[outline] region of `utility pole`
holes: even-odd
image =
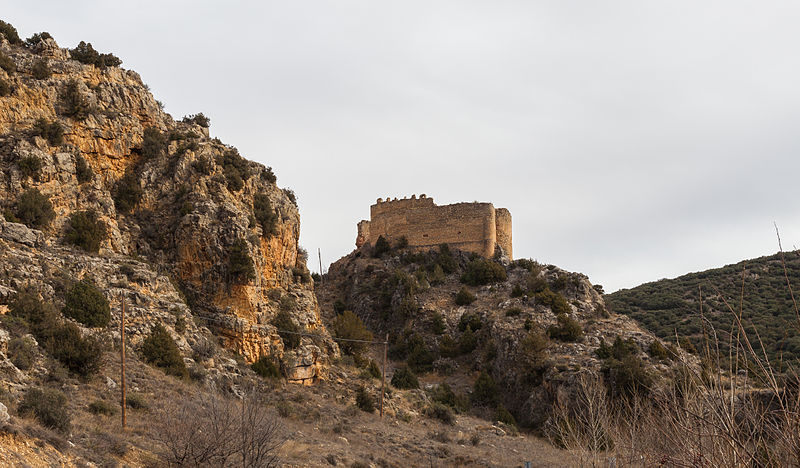
[[[386,369],[387,352],[388,340],[389,334],[387,333],[385,338],[384,345],[383,361],[382,382],[381,394],[380,411],[380,417],[382,418],[384,414],[384,399],[385,391]]]
[[[120,328],[121,342],[121,421],[123,432],[126,428],[126,391],[125,368],[125,299],[123,294],[122,302]]]
[[[321,254],[321,250],[319,247],[318,250],[319,263],[320,273],[320,281],[323,282],[323,277],[324,273],[322,269]]]

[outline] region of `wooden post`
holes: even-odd
[[[382,418],[384,414],[384,403],[386,372],[387,348],[388,344],[388,340],[389,334],[387,333],[385,338],[384,345],[383,361],[382,382],[381,396],[380,409],[380,417]]]
[[[321,284],[324,280],[323,279],[323,275],[324,273],[322,268],[321,255],[321,250],[319,247],[318,250],[319,265],[320,271],[320,280]]]
[[[125,368],[125,299],[123,294],[122,302],[120,328],[121,342],[121,423],[124,431],[126,427],[126,391]]]

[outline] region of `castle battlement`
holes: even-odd
[[[439,206],[434,203],[434,199],[423,194],[418,197],[414,194],[409,198],[378,198],[370,208],[370,221],[362,220],[358,225],[357,247],[367,244],[373,245],[380,235],[392,243],[405,236],[409,246],[422,250],[432,248],[444,243],[459,249],[478,253],[486,257],[493,256],[498,246],[510,258],[512,254],[511,227],[511,216],[509,211],[503,208],[497,209],[490,203],[469,202]]]

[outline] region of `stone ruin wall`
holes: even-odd
[[[505,208],[497,209],[490,203],[462,203],[440,206],[436,205],[433,199],[421,194],[420,198],[386,200],[378,199],[377,203],[371,206],[371,220],[358,222],[357,247],[367,244],[373,245],[380,235],[393,244],[404,235],[408,241],[409,246],[423,250],[433,248],[443,243],[464,251],[474,252],[489,258],[494,255],[496,246],[500,246],[508,257],[512,257],[511,213]]]

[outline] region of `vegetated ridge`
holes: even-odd
[[[704,337],[715,333],[726,344],[726,337],[734,327],[734,313],[739,313],[747,327],[757,332],[771,361],[776,364],[795,365],[800,357],[800,337],[794,332],[799,324],[786,276],[794,291],[800,283],[800,251],[784,253],[786,270],[780,253],[748,260],[719,268],[688,274],[672,279],[663,279],[603,296],[612,312],[630,316],[664,340],[674,341],[676,337],[689,337],[697,348],[703,345]],[[702,317],[709,321],[704,330]]]

